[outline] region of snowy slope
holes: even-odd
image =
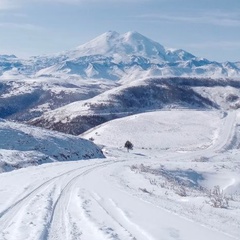
[[[0,172],[8,171],[28,166],[57,161],[69,161],[81,159],[98,158],[104,157],[99,148],[90,142],[79,138],[45,130],[2,120],[0,120]]]
[[[134,145],[134,149],[142,150],[143,149],[151,149],[151,151],[183,151],[196,150],[210,147],[215,141],[219,133],[221,127],[223,114],[221,111],[207,111],[185,110],[168,110],[164,111],[152,112],[138,114],[110,121],[94,128],[82,134],[86,139],[93,138],[95,143],[101,145],[113,148],[123,148],[125,141],[130,140]]]
[[[60,107],[75,101],[91,98],[117,85],[116,83],[108,81],[101,81],[101,83],[95,80],[90,80],[86,81],[81,79],[78,77],[54,78],[43,77],[33,78],[20,77],[17,79],[12,79],[12,76],[6,76],[6,74],[0,78],[0,118],[9,118],[14,120],[23,121],[39,116],[44,112]]]
[[[84,134],[86,138],[94,136],[94,141],[104,145],[104,150],[108,158],[104,160],[96,160],[72,162],[62,162],[46,164],[0,175],[0,238],[7,240],[17,239],[22,240],[64,239],[103,240],[111,239],[126,240],[136,239],[141,240],[157,240],[161,239],[172,240],[182,239],[187,240],[200,240],[204,239],[233,240],[239,239],[240,225],[240,171],[239,152],[235,145],[230,143],[240,143],[238,127],[240,123],[240,116],[238,111],[223,112],[217,111],[173,111],[146,113],[112,121],[90,131]],[[216,185],[226,194],[219,198],[223,201],[221,207],[214,207],[214,192]],[[127,138],[134,143],[134,149],[128,153],[122,146]]]
[[[177,108],[184,109],[202,109],[206,110],[213,109],[238,109],[240,105],[240,101],[239,97],[240,91],[240,83],[237,81],[232,81],[205,79],[187,78],[167,78],[161,79],[155,78],[132,81],[129,83],[124,82],[121,86],[113,88],[93,98],[87,100],[74,102],[52,111],[47,112],[40,117],[32,120],[31,124],[43,127],[77,135],[89,129],[107,121],[117,118],[137,113],[162,109],[173,109]]]

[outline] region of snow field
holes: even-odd
[[[92,129],[81,135],[85,137],[86,139],[93,138],[95,143],[113,148],[122,148],[126,140],[130,140],[133,144],[135,149],[141,150],[147,149],[151,149],[151,152],[156,152],[168,150],[169,151],[193,151],[210,147],[218,137],[221,125],[223,122],[221,118],[223,114],[219,111],[199,111],[183,110],[177,111],[171,110],[173,111],[162,111],[139,114],[124,118],[114,120],[93,129]]]
[[[172,240],[182,239],[187,240],[217,239],[221,240],[240,239],[240,193],[239,189],[240,171],[239,153],[237,148],[240,134],[238,130],[239,117],[238,112],[231,112],[225,113],[218,111],[164,111],[140,114],[108,122],[83,134],[86,139],[93,137],[93,141],[102,147],[107,159],[66,162],[57,162],[30,167],[9,173],[0,173],[0,239],[11,240],[79,239],[84,240],[94,239],[99,240],[111,239],[116,240],[157,240],[161,239]],[[224,192],[223,199],[228,199],[228,205],[224,207],[214,207],[211,193],[215,186],[219,186],[220,190]],[[134,145],[133,150],[128,153],[123,147],[126,140],[130,140]]]

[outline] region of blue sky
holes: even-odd
[[[181,48],[197,56],[219,61],[240,61],[240,0],[125,0],[0,0],[0,54],[15,54],[21,57],[36,55],[55,53],[74,48],[109,30],[114,30],[120,33],[131,31],[137,31],[167,47],[177,48]]]

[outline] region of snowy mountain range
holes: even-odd
[[[22,60],[13,55],[8,56],[4,55],[0,56],[0,74],[4,75],[8,74],[13,75],[19,74],[30,77],[49,76],[61,76],[65,74],[70,75],[76,75],[86,79],[92,78],[97,79],[105,79],[118,80],[126,78],[131,79],[156,76],[158,77],[163,76],[192,76],[216,77],[214,78],[224,77],[239,78],[240,74],[240,62],[233,63],[231,62],[220,63],[197,57],[181,49],[168,49],[156,42],[136,32],[129,32],[122,34],[113,31],[109,31],[90,41],[80,46],[73,50],[50,56],[42,56],[32,57],[26,60]]]
[[[20,59],[13,55],[0,55],[0,117],[13,120],[29,122],[32,124],[74,134],[78,134],[101,123],[118,117],[157,109],[177,107],[186,108],[215,108],[234,109],[239,108],[240,104],[239,96],[240,62],[232,63],[228,62],[222,63],[213,62],[203,58],[199,58],[183,50],[168,49],[137,32],[129,32],[122,34],[113,31],[109,31],[90,41],[72,50],[50,56],[37,56],[26,59]],[[226,87],[230,90],[225,91]]]

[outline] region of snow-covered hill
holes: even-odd
[[[190,151],[208,148],[213,145],[218,137],[221,133],[221,129],[224,128],[224,113],[220,111],[207,111],[185,110],[179,110],[173,109],[169,110],[152,112],[138,114],[110,121],[109,121],[88,131],[79,136],[89,139],[93,139],[94,143],[114,149],[123,149],[126,141],[129,140],[133,143],[135,151],[147,152],[150,150],[156,154],[161,151],[178,152]]]
[[[52,132],[38,128],[19,124],[3,120],[0,119],[0,172],[9,171],[11,170],[33,165],[38,165],[44,163],[59,161],[68,161],[95,158],[100,158],[104,157],[100,149],[93,143],[80,138],[54,132]]]
[[[204,110],[215,109],[237,109],[240,105],[240,100],[238,96],[240,95],[240,83],[237,81],[213,80],[209,79],[171,78],[159,79],[155,77],[150,79],[138,80],[130,82],[114,88],[88,100],[74,102],[52,111],[47,112],[40,117],[34,119],[29,123],[35,125],[77,135],[97,125],[113,119],[142,112],[177,108],[184,109],[200,109]]]
[[[0,80],[0,118],[9,118],[20,121],[25,121],[41,115],[44,112],[60,107],[72,102],[91,98],[113,87],[119,85],[111,81],[101,81],[101,83],[95,80],[82,80],[78,77],[56,78],[51,77],[51,78],[42,77],[34,78],[27,78],[18,76],[20,79],[12,79],[9,75],[8,78]]]

